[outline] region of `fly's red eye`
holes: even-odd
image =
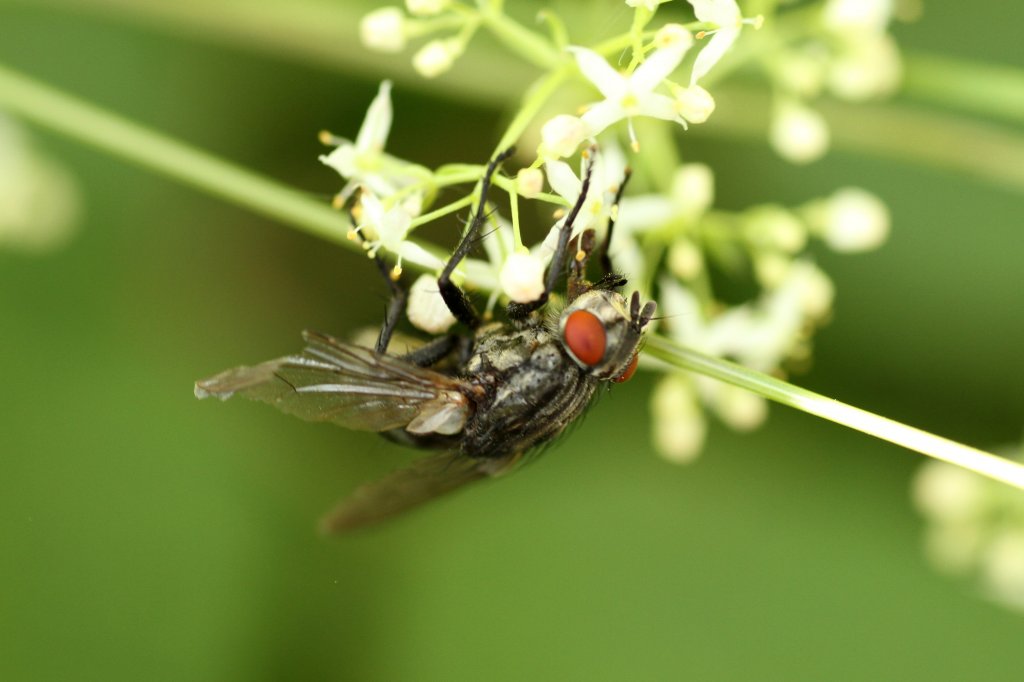
[[[634,353],[629,364],[623,372],[617,377],[611,380],[616,383],[622,383],[630,379],[636,371],[638,364],[638,354]]]
[[[586,365],[593,367],[600,363],[604,356],[606,345],[606,335],[603,323],[593,314],[584,310],[576,310],[569,315],[564,326],[564,339],[567,346],[577,359]]]

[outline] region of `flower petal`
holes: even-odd
[[[741,13],[735,0],[687,0],[694,8],[695,15],[698,20],[715,24],[722,27],[730,26],[741,22]]]
[[[574,54],[581,72],[606,98],[617,99],[626,90],[627,80],[613,68],[609,64],[603,57],[588,49],[580,47],[569,47],[568,50]]]
[[[675,45],[670,46],[656,50],[636,69],[629,79],[631,88],[634,93],[650,92],[675,70],[684,57],[686,50]]]
[[[356,149],[360,152],[372,151],[377,152],[383,150],[391,127],[393,114],[390,95],[391,87],[391,82],[386,80],[381,83],[377,94],[371,103],[359,132],[355,143]]]
[[[626,112],[617,101],[609,100],[604,100],[589,108],[581,117],[581,119],[586,127],[588,136],[593,136],[598,134],[609,126],[626,117]]]
[[[713,34],[708,44],[702,48],[694,63],[690,83],[692,85],[709,72],[712,67],[718,62],[739,36],[741,28],[737,27],[723,28]]]
[[[555,192],[570,202],[574,202],[578,197],[582,186],[582,182],[575,174],[569,165],[562,161],[549,161],[545,163],[545,168],[549,184]]]
[[[638,113],[641,115],[667,120],[676,120],[681,119],[674,100],[664,95],[652,93],[644,96],[640,101],[638,105]]]

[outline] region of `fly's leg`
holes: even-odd
[[[569,252],[576,255],[571,259],[567,284],[567,297],[570,302],[574,300],[580,295],[593,287],[586,279],[586,269],[595,245],[596,238],[594,230],[588,228],[569,244]]]
[[[631,170],[626,168],[623,178],[617,190],[611,210],[606,235],[599,250],[599,256],[604,275],[607,276],[613,272],[609,251],[613,235],[613,232],[620,202],[627,184],[631,176]]]
[[[489,164],[481,182],[479,202],[475,213],[461,241],[442,271],[438,279],[438,285],[442,297],[453,316],[472,330],[480,325],[480,316],[465,293],[451,280],[451,276],[458,265],[467,255],[477,240],[482,226],[486,218],[485,211],[488,192],[492,177],[501,163],[512,155],[515,149],[509,148],[496,156]]]
[[[408,293],[393,276],[384,259],[375,255],[374,260],[391,291],[391,297],[386,311],[384,323],[380,331],[374,351],[383,355],[386,351],[406,304]],[[423,367],[430,367],[451,354],[460,343],[461,337],[453,334],[449,334],[431,341],[413,351],[400,356],[412,364]]]
[[[384,322],[375,345],[375,352],[383,355],[386,351],[406,304],[407,292],[393,275],[385,260],[380,255],[375,255],[373,259],[387,284],[390,290],[391,296],[386,310]]]
[[[507,310],[510,319],[523,319],[546,303],[561,273],[562,268],[565,262],[574,222],[588,195],[591,179],[593,164],[593,157],[591,153],[587,158],[579,197],[573,207],[562,226],[555,251],[546,274],[544,291],[536,300],[524,303],[513,302],[509,303]]]

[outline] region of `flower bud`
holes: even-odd
[[[875,249],[885,241],[890,229],[890,218],[888,210],[884,203],[874,195],[860,188],[846,187],[838,190],[828,199],[823,212],[819,214],[819,220],[824,219],[821,225],[823,239],[829,247],[838,252],[859,252]]]
[[[448,71],[453,64],[457,53],[449,41],[441,40],[432,40],[426,44],[413,56],[412,63],[415,70],[425,78],[434,78]]]
[[[517,191],[519,195],[525,198],[530,199],[537,197],[543,189],[544,179],[543,172],[538,168],[524,168],[519,171],[517,177]]]
[[[499,274],[499,283],[504,294],[508,296],[510,300],[520,303],[526,303],[537,300],[544,293],[544,267],[540,260],[528,253],[521,253],[517,252],[508,257]]]
[[[560,158],[572,155],[586,136],[586,127],[581,119],[574,116],[562,114],[556,116],[545,123],[541,129],[541,141],[540,152],[546,158]]]
[[[406,44],[405,17],[399,7],[381,7],[365,15],[360,22],[360,34],[362,42],[368,48],[381,52],[395,53],[404,49]]]
[[[654,40],[654,44],[657,49],[662,49],[667,47],[671,47],[682,50],[688,50],[693,44],[693,37],[689,30],[682,25],[677,23],[669,23],[660,28],[655,35]]]
[[[779,105],[774,113],[770,131],[770,142],[778,154],[789,161],[799,164],[809,163],[818,159],[826,153],[829,143],[829,133],[827,125],[822,116],[814,110],[794,100],[789,100]]]
[[[711,94],[701,86],[695,84],[685,88],[675,88],[676,106],[679,113],[686,121],[696,124],[706,122],[715,109],[715,101]]]
[[[441,334],[447,331],[456,321],[440,294],[436,278],[424,274],[419,277],[410,289],[408,298],[406,314],[410,322],[417,328],[434,335]]]

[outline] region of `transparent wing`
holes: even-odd
[[[464,384],[455,378],[314,332],[307,331],[302,334],[307,345],[302,353],[273,360],[249,367],[237,367],[196,383],[194,392],[199,399],[213,396],[225,400],[236,394],[273,405],[282,411],[310,421],[327,421],[352,429],[378,432],[403,427],[414,433],[454,434],[462,430],[471,409]]]
[[[518,455],[497,459],[476,459],[448,453],[420,458],[407,467],[396,471],[377,481],[363,485],[321,521],[321,530],[326,533],[336,534],[378,523],[474,481],[501,475],[511,469],[519,459]]]

